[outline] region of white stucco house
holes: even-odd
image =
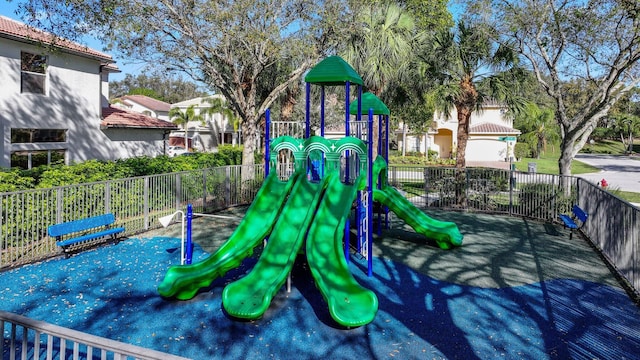
[[[57,39],[53,42],[54,52],[41,44],[51,44],[53,39],[51,35],[4,16],[0,17],[0,101],[0,167],[15,166],[25,168],[62,161],[66,164],[94,159],[109,160],[145,155],[152,156],[163,154],[169,132],[177,128],[172,123],[144,115],[110,107],[108,100],[109,73],[119,72],[111,56],[64,39]]]
[[[199,150],[208,152],[217,151],[217,146],[227,144],[236,145],[241,143],[240,128],[236,131],[231,120],[219,113],[211,114],[206,114],[204,111],[212,106],[206,99],[217,99],[225,100],[223,95],[216,94],[206,97],[199,97],[172,104],[170,108],[178,108],[184,111],[191,106],[194,106],[195,113],[203,116],[203,121],[192,121],[187,124],[187,137],[192,147]],[[171,132],[170,139],[170,144],[184,146],[185,131],[182,126],[178,129]]]
[[[169,121],[169,113],[171,106],[169,103],[143,95],[126,95],[112,101],[112,105],[121,108],[144,114],[157,119]]]
[[[466,161],[509,161],[514,155],[515,144],[520,131],[514,128],[512,119],[506,116],[507,107],[496,102],[486,102],[480,112],[474,111],[470,119],[469,137],[466,150]],[[412,134],[410,129],[403,129],[402,123],[396,133],[396,139],[400,150],[404,147],[405,151],[415,151],[424,153],[427,149],[436,151],[440,158],[449,158],[454,156],[457,145],[457,130],[458,126],[457,113],[455,108],[449,116],[441,113],[434,114],[433,127],[425,134]],[[407,140],[403,144],[403,138]]]

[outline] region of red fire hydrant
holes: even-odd
[[[605,189],[609,186],[608,185],[607,181],[603,178],[600,182],[600,186],[604,189]]]

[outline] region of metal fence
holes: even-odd
[[[54,359],[136,359],[159,360],[186,360],[186,358],[96,336],[6,312],[0,310],[0,329],[7,337],[0,342],[0,354],[5,354],[4,359]]]
[[[159,227],[158,218],[169,214],[178,209],[184,209],[188,203],[193,204],[194,212],[211,212],[232,206],[251,202],[263,180],[263,166],[242,167],[238,165],[208,169],[108,181],[0,194],[0,242],[1,248],[0,269],[13,267],[58,255],[61,250],[55,245],[55,239],[47,236],[47,227],[53,224],[111,212],[117,217],[116,225],[125,227],[127,236],[151,229]],[[79,246],[91,246],[96,244],[88,241]]]
[[[570,215],[572,205],[577,204],[590,215],[582,230],[589,240],[618,272],[636,299],[640,299],[640,209],[617,197],[612,193],[577,177],[564,177],[556,175],[529,173],[497,169],[469,168],[460,172],[454,168],[428,167],[390,166],[389,171],[389,182],[405,193],[406,197],[419,207],[494,213],[530,218],[548,222],[558,222],[558,214],[565,213]],[[459,192],[464,193],[465,205],[460,207]]]
[[[158,227],[158,218],[184,208],[188,202],[194,205],[194,212],[211,212],[232,206],[251,202],[263,180],[263,166],[233,166],[52,188],[0,194],[0,243],[2,250],[0,269],[12,267],[58,255],[60,251],[46,233],[48,225],[109,212],[116,214],[117,225],[126,227],[126,235],[131,235]],[[638,293],[640,288],[639,249],[640,235],[639,210],[608,192],[579,178],[545,174],[527,173],[499,169],[471,168],[460,170],[454,168],[430,167],[390,166],[388,175],[389,183],[405,193],[406,197],[418,207],[502,214],[553,222],[560,213],[570,213],[572,204],[578,204],[591,216],[582,231]]]
[[[118,226],[125,226],[127,236],[158,227],[158,218],[184,208],[188,202],[194,205],[194,212],[212,212],[240,204],[249,204],[253,199],[264,178],[262,166],[231,166],[210,169],[141,177],[86,184],[0,194],[0,244],[2,248],[0,270],[58,255],[60,251],[47,235],[47,227],[52,224],[108,212],[115,213]],[[389,182],[405,193],[406,197],[418,207],[506,214],[553,222],[559,213],[569,213],[571,206],[576,203],[590,215],[583,229],[584,233],[629,285],[629,289],[637,298],[640,288],[639,250],[640,234],[640,210],[602,189],[579,178],[542,174],[524,173],[506,170],[469,168],[461,171],[454,168],[432,167],[410,167],[390,166],[388,176]],[[41,347],[46,358],[52,358],[55,352],[62,358],[93,358],[92,351],[100,352],[99,358],[121,358],[160,359],[170,356],[82,333],[0,311],[0,330],[9,335],[0,342],[0,353],[7,353],[3,347],[7,341],[9,358],[40,358]]]

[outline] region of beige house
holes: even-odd
[[[169,121],[169,111],[171,107],[171,104],[143,95],[126,95],[114,100],[113,102],[113,106],[143,114],[160,120]]]
[[[520,131],[513,128],[513,121],[505,115],[507,110],[506,106],[493,102],[484,103],[482,112],[473,112],[470,121],[469,138],[466,150],[466,161],[509,161],[514,155],[515,144]],[[403,129],[403,124],[400,124],[400,129],[395,132],[399,150],[407,152],[419,152],[424,153],[428,150],[437,151],[439,158],[454,158],[457,145],[457,131],[458,125],[457,112],[455,108],[449,116],[439,113],[434,114],[433,127],[425,134],[413,134],[410,129]]]
[[[190,140],[190,147],[206,152],[217,151],[217,146],[227,144],[236,145],[241,143],[240,136],[240,132],[235,130],[231,120],[219,113],[211,114],[205,114],[205,110],[212,106],[206,99],[213,98],[219,98],[224,100],[224,96],[218,94],[207,97],[199,97],[172,104],[170,108],[178,108],[183,111],[194,105],[195,114],[203,114],[203,121],[191,121],[186,125],[187,136]],[[170,138],[171,145],[184,145],[185,130],[181,127],[173,131]]]

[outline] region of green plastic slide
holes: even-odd
[[[404,221],[408,224],[418,233],[422,234],[427,238],[435,240],[439,247],[443,249],[449,249],[453,246],[461,246],[463,237],[455,223],[436,220],[430,217],[416,207],[396,190],[392,187],[385,184],[381,190],[374,190],[374,200],[379,202],[386,206]]]
[[[253,249],[258,245],[268,236],[276,221],[289,192],[298,178],[303,178],[302,174],[295,174],[286,182],[280,181],[275,171],[267,177],[241,222],[227,241],[214,253],[202,261],[194,264],[173,266],[169,268],[163,280],[158,287],[158,291],[161,296],[168,298],[172,297],[181,300],[187,300],[193,298],[199,289],[209,286],[216,278],[222,276],[228,271],[235,268],[241,264],[242,260],[253,253]]]
[[[295,184],[287,201],[275,225],[267,243],[258,261],[254,267],[246,276],[227,285],[224,289],[222,295],[223,306],[227,313],[233,317],[247,319],[255,319],[261,317],[268,308],[274,296],[285,282],[304,240],[308,228],[312,220],[326,182],[326,178],[322,183],[312,183],[302,176]]]
[[[308,263],[316,284],[328,305],[330,314],[337,323],[347,327],[355,327],[369,324],[374,318],[378,309],[378,300],[375,293],[359,285],[350,272],[345,259],[343,243],[345,223],[350,212],[352,203],[356,196],[359,185],[363,185],[365,178],[361,176],[354,186],[341,183],[339,176],[335,176],[330,182],[321,201],[314,220],[309,230],[306,248]]]

